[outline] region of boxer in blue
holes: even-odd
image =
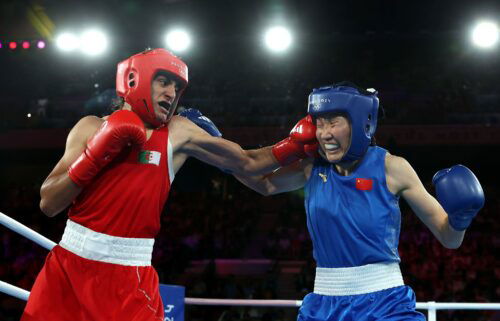
[[[399,266],[398,243],[400,231],[400,217],[399,200],[402,196],[420,219],[446,248],[455,249],[461,245],[465,231],[474,217],[484,204],[483,189],[475,176],[466,166],[458,165],[439,171],[433,179],[437,195],[437,200],[427,192],[413,168],[404,158],[392,155],[386,150],[375,145],[373,139],[376,129],[379,104],[376,91],[363,90],[350,83],[342,83],[337,85],[315,89],[309,97],[308,114],[292,131],[290,137],[273,147],[273,153],[283,167],[264,177],[237,177],[241,182],[265,196],[305,187],[305,205],[308,229],[313,243],[313,253],[317,264],[314,291],[306,296],[299,311],[298,321],[327,320],[425,320],[425,316],[415,310],[416,302],[414,291],[404,284]],[[315,135],[318,145],[311,144],[311,135]],[[307,157],[317,152],[317,157]]]

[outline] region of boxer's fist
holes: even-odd
[[[197,109],[192,108],[188,108],[180,112],[178,115],[188,118],[190,120],[198,126],[203,129],[212,136],[217,137],[223,136],[216,126],[210,119],[205,116]]]
[[[319,148],[319,144],[318,142],[314,142],[314,143],[304,145],[304,151],[307,156],[312,158],[316,158],[320,156],[318,149]]]
[[[462,165],[456,165],[450,168],[438,171],[433,177],[432,182],[435,186],[436,190],[436,195],[438,200],[448,214],[449,222],[452,228],[458,231],[465,230],[469,225],[478,212],[484,205],[485,200],[483,190],[476,176],[466,167]]]
[[[126,110],[120,110],[115,112],[104,122],[91,139],[87,142],[87,146],[81,156],[75,160],[69,168],[68,173],[70,179],[78,185],[82,187],[86,186],[95,176],[100,170],[115,158],[123,149],[126,145],[143,145],[146,140],[146,133],[144,125],[142,121],[134,112]]]
[[[273,146],[272,151],[275,157],[281,166],[286,166],[300,159],[302,159],[315,156],[317,152],[316,127],[313,123],[312,118],[309,114],[296,124],[291,131],[289,137],[279,142]]]

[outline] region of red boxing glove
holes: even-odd
[[[320,157],[320,155],[318,151],[319,145],[318,141],[313,143],[304,145],[304,150],[305,154],[309,157],[314,158]]]
[[[68,174],[71,180],[81,187],[86,186],[96,175],[101,169],[109,163],[121,152],[123,148],[129,144],[143,145],[146,140],[146,133],[144,125],[141,119],[134,112],[126,110],[120,110],[113,113],[101,126],[94,136],[87,142],[87,146],[81,156],[74,161],[68,170]]]
[[[313,124],[312,117],[308,115],[297,123],[290,132],[290,136],[274,145],[272,149],[273,154],[281,166],[286,166],[300,159],[316,156],[317,151],[316,126]]]

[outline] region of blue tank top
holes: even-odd
[[[313,254],[319,268],[350,267],[381,262],[399,262],[398,245],[400,230],[401,213],[399,207],[399,197],[389,191],[386,183],[385,162],[386,150],[376,146],[370,146],[365,156],[355,170],[348,176],[339,176],[334,164],[329,163],[322,159],[316,159],[309,179],[305,187],[305,205],[308,229],[313,243]]]

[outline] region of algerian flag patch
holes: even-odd
[[[142,164],[153,164],[159,166],[161,157],[161,153],[156,151],[150,151],[144,150],[139,153],[138,158],[138,162]]]

